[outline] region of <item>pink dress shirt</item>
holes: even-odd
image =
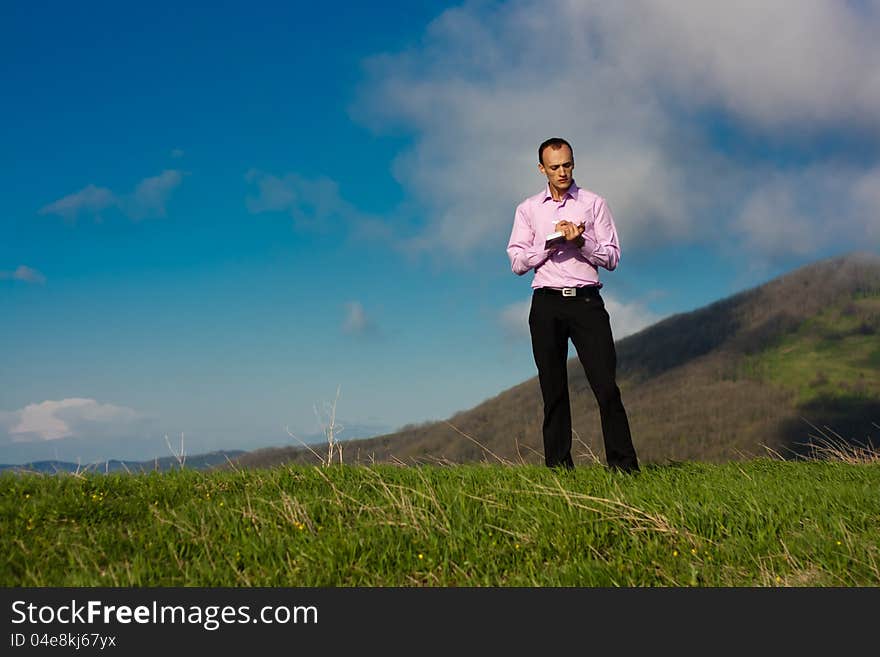
[[[604,198],[578,186],[573,182],[560,201],[553,200],[548,183],[543,191],[526,199],[517,206],[507,251],[513,272],[521,276],[533,268],[535,272],[531,287],[560,287],[600,286],[598,267],[613,271],[618,264],[620,253],[617,233],[611,212]],[[545,237],[555,231],[555,221],[566,220],[578,225],[585,223],[583,247],[577,247],[574,242],[564,241],[545,250]]]

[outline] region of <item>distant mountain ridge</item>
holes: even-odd
[[[136,473],[156,471],[163,472],[180,468],[181,465],[175,457],[164,457],[146,461],[133,461],[111,460],[90,463],[85,465],[64,461],[53,460],[37,461],[18,465],[0,464],[0,471],[35,472],[45,474],[84,472],[107,473],[129,472]],[[183,465],[186,469],[201,470],[210,469],[228,462],[245,454],[245,450],[221,450],[198,455],[186,456]]]
[[[808,452],[812,443],[830,438],[859,443],[876,439],[880,422],[880,272],[880,255],[858,252],[817,262],[696,310],[671,316],[617,342],[619,381],[638,453],[644,462],[695,460],[718,462],[776,453],[794,457]],[[388,435],[343,443],[343,455],[347,462],[395,461],[454,462],[503,459],[518,462],[542,462],[542,405],[537,375],[445,421],[411,425]],[[577,463],[604,457],[597,405],[578,360],[571,358],[568,367]],[[262,467],[285,462],[317,462],[311,451],[298,447],[258,449],[236,458],[236,465]]]

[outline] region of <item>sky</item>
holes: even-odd
[[[335,2],[330,13],[317,2],[12,2],[0,7],[0,140],[0,464],[56,459],[89,463],[112,459],[140,460],[185,453],[290,445],[319,440],[333,417],[339,439],[361,438],[452,416],[536,375],[527,329],[531,274],[513,275],[506,252],[515,206],[547,183],[537,169],[537,144],[554,135],[574,145],[576,183],[606,198],[618,231],[622,255],[616,271],[599,270],[616,340],[666,317],[703,306],[812,262],[856,250],[880,251],[880,2],[843,0],[711,2],[692,0],[441,2]]]

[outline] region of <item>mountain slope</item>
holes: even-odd
[[[176,457],[158,457],[149,461],[131,461],[111,460],[90,463],[86,465],[58,460],[37,461],[18,465],[0,464],[0,471],[25,472],[33,472],[45,474],[93,472],[98,473],[112,473],[125,472],[140,473],[157,471],[164,472],[182,468]],[[186,456],[182,465],[187,469],[196,470],[209,470],[226,463],[246,453],[242,450],[221,450],[207,453]]]
[[[856,253],[820,261],[692,312],[675,315],[617,342],[619,381],[637,449],[643,462],[698,460],[719,462],[765,454],[769,448],[786,456],[806,452],[812,439],[835,433],[856,444],[877,436],[880,414],[880,255]],[[406,427],[393,434],[343,444],[345,460],[364,462],[394,459],[459,462],[497,458],[542,463],[542,405],[536,376],[448,420]],[[598,410],[580,364],[575,357],[568,362],[576,461],[604,458]],[[273,448],[242,455],[240,465],[264,466],[287,460],[315,462],[315,457],[302,448]]]

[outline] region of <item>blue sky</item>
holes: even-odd
[[[770,7],[691,2],[522,2],[337,3],[331,16],[312,3],[44,3],[4,2],[0,21],[4,100],[0,110],[2,193],[0,265],[0,464],[48,458],[89,461],[162,457],[184,434],[187,453],[290,444],[320,436],[323,406],[336,397],[341,438],[362,437],[453,415],[535,375],[526,326],[530,276],[512,275],[505,251],[516,203],[544,185],[535,165],[537,143],[549,136],[566,136],[575,147],[577,183],[607,197],[619,229],[623,256],[616,272],[600,271],[617,339],[671,314],[691,310],[820,258],[880,246],[880,80],[880,13],[877,2],[779,2]]]

